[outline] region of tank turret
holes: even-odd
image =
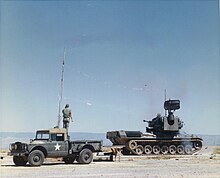
[[[164,102],[164,107],[165,111],[168,111],[168,116],[166,116],[166,115],[162,117],[161,114],[157,114],[157,116],[150,121],[146,121],[146,120],[143,121],[148,123],[148,127],[146,127],[146,132],[154,134],[158,137],[173,137],[179,134],[179,130],[183,127],[183,123],[178,116],[174,116],[175,109],[176,110],[180,109],[180,101],[178,100],[168,100]]]

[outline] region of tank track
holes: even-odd
[[[169,154],[170,155],[191,155],[201,150],[202,146],[202,140],[199,138],[177,138],[172,140],[168,139],[141,139],[133,139],[128,141],[125,145],[125,149],[131,153],[131,154],[138,155],[161,155],[159,154],[165,155]]]

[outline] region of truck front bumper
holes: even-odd
[[[23,156],[27,155],[27,152],[8,152],[7,155],[12,156]]]

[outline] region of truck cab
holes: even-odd
[[[59,129],[60,128],[51,128],[53,129],[43,130],[39,130],[36,132],[36,136],[34,140],[32,140],[30,144],[30,148],[31,150],[36,146],[40,146],[44,147],[47,151],[47,157],[63,157],[68,155],[69,147],[69,142],[67,132],[67,130],[63,128]]]

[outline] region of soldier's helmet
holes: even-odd
[[[69,106],[69,104],[66,104],[65,108],[68,108]]]
[[[157,113],[157,117],[159,117],[160,119],[161,115],[160,113],[159,113]]]

